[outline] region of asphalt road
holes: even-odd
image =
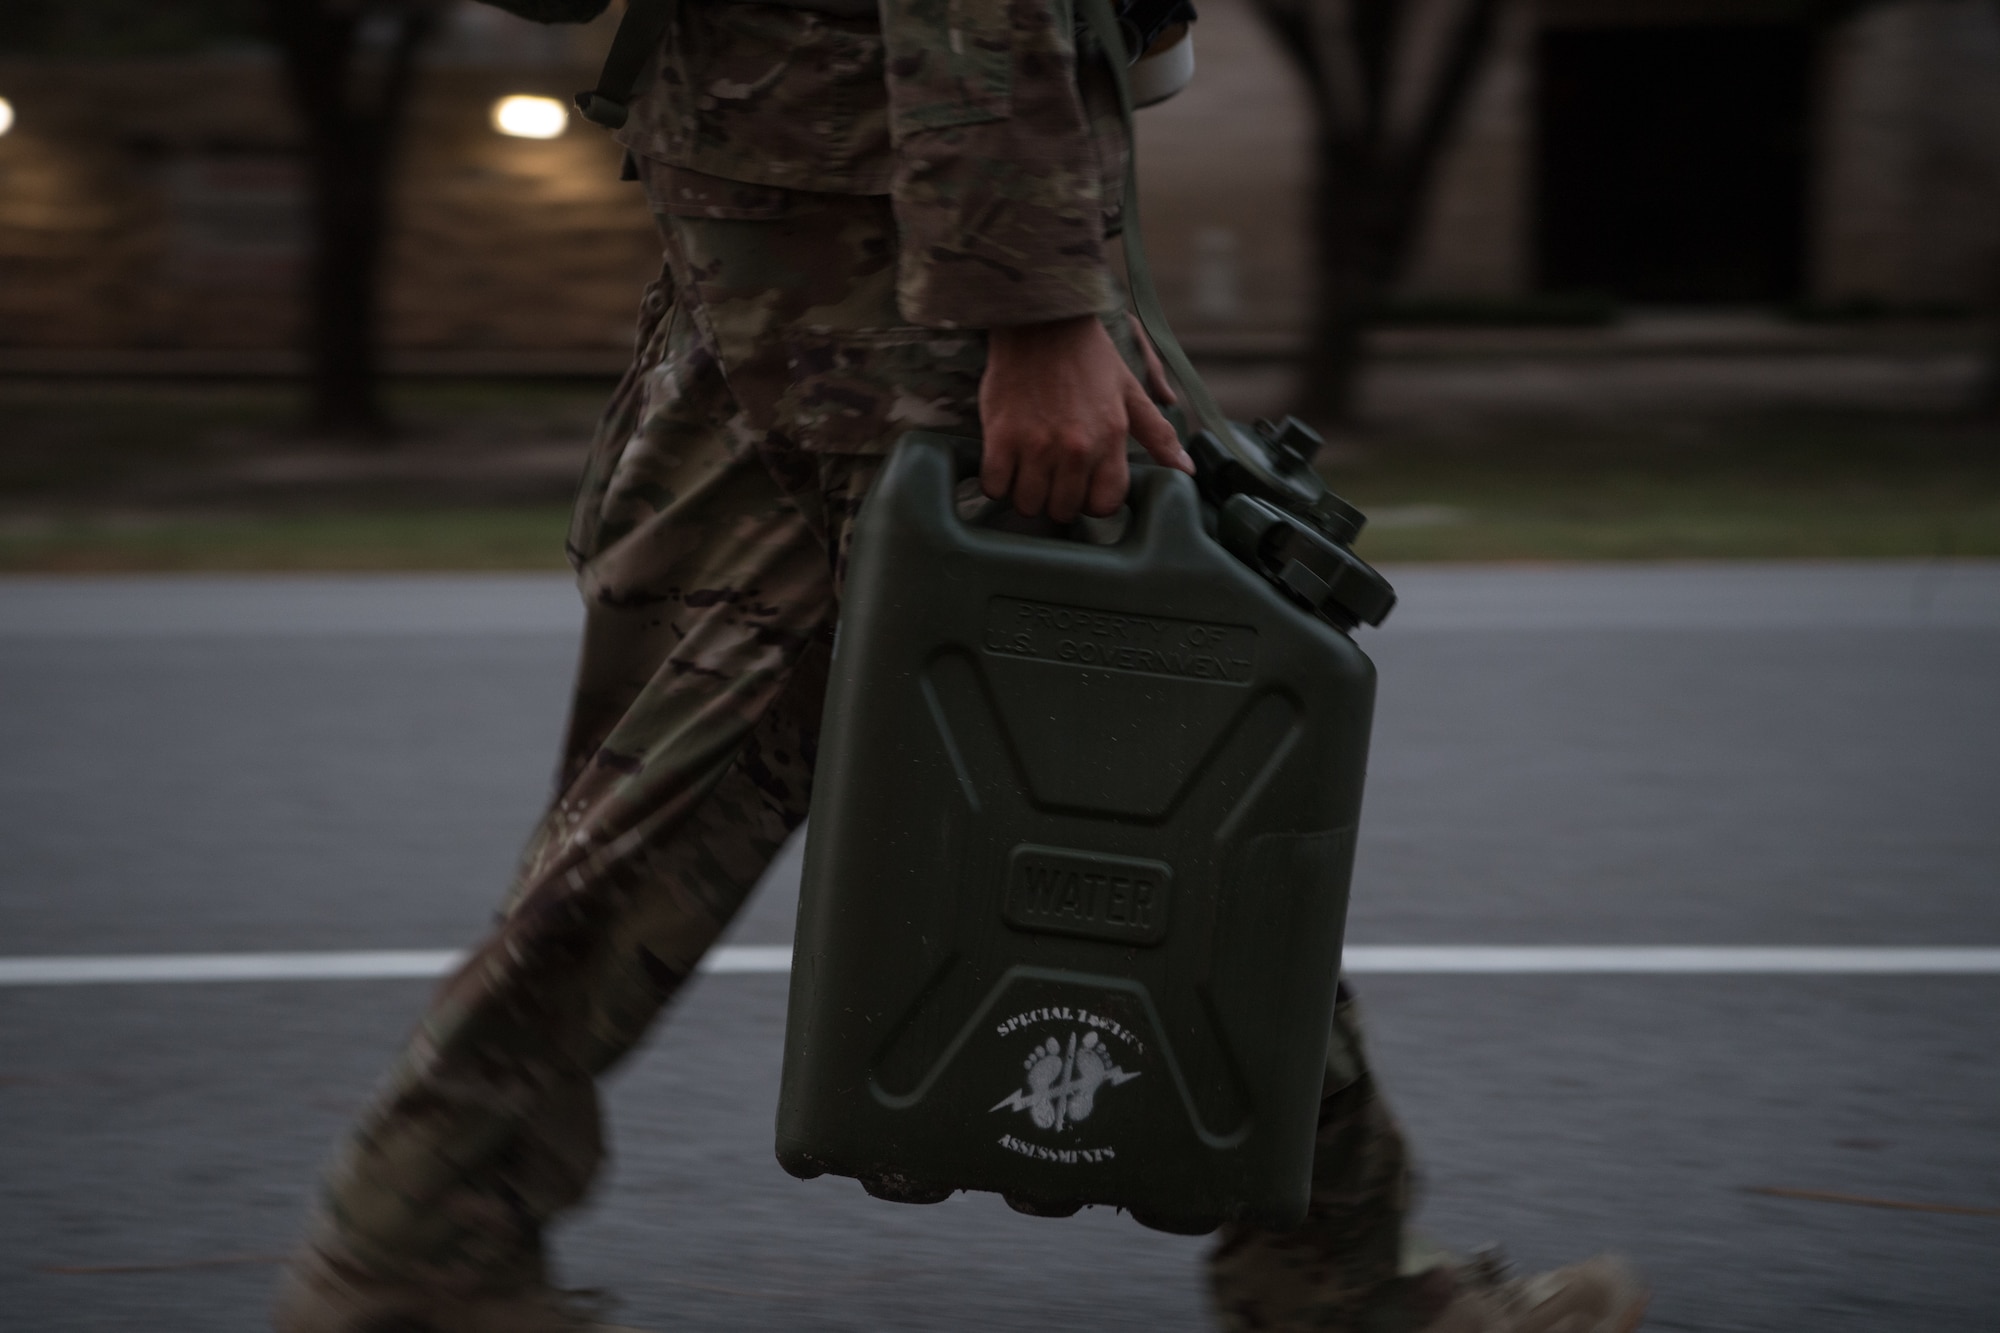
[[[1351,936],[1358,943],[2000,945],[2000,564],[1399,571],[1404,607],[1368,644],[1383,688]],[[446,947],[477,932],[544,791],[572,659],[573,598],[559,580],[473,579],[0,581],[0,956]],[[1746,1193],[1767,1185],[2000,1211],[2000,977],[1534,976],[1373,977],[1365,988],[1378,1064],[1422,1156],[1427,1230],[1453,1245],[1500,1241],[1527,1267],[1612,1247],[1636,1258],[1657,1284],[1656,1329],[1951,1333],[2000,1327],[2000,1217],[1865,1207]],[[255,1329],[318,1161],[414,1017],[425,982],[349,981],[0,989],[0,1328],[211,1332]],[[793,1182],[770,1157],[785,981],[756,975],[704,977],[613,1090],[617,1167],[599,1201],[559,1239],[567,1281],[620,1290],[633,1322],[698,1330],[1200,1329],[1199,1242],[1156,1235],[1114,1214],[1031,1221],[982,1196],[917,1209],[876,1202],[847,1181]],[[796,888],[782,861],[731,937],[740,944],[786,941]]]

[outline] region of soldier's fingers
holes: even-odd
[[[1048,504],[1049,517],[1059,522],[1071,522],[1076,518],[1085,499],[1093,473],[1096,451],[1081,443],[1071,443],[1060,450],[1056,457]]]
[[[1156,462],[1192,475],[1194,471],[1193,461],[1181,444],[1172,426],[1138,388],[1135,380],[1126,394],[1130,433]]]
[[[1000,500],[1007,497],[1015,479],[1017,450],[1011,435],[1004,431],[996,429],[987,433],[982,445],[980,478],[983,493],[990,498]]]
[[[1084,512],[1099,517],[1110,516],[1124,502],[1129,486],[1129,471],[1122,441],[1100,465],[1092,475]]]
[[[1045,452],[1032,451],[1025,454],[1013,476],[1011,494],[1013,507],[1022,514],[1033,517],[1041,513],[1050,491],[1052,462]]]

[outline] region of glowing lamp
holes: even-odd
[[[568,120],[568,110],[562,102],[550,97],[527,95],[510,95],[497,100],[493,105],[491,119],[494,129],[505,135],[535,139],[551,139],[559,136],[565,131]]]
[[[10,101],[0,96],[0,135],[4,135],[12,128],[15,118],[14,111]]]

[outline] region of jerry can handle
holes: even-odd
[[[1191,481],[1135,455],[1125,503],[1110,517],[1083,516],[1067,525],[1043,516],[1032,518],[1018,514],[1005,503],[966,489],[966,483],[978,479],[981,459],[980,439],[918,430],[905,434],[896,446],[896,456],[910,455],[909,461],[891,464],[899,473],[907,468],[930,473],[930,479],[911,478],[919,487],[944,486],[943,500],[961,526],[991,535],[1068,543],[1102,548],[1142,547],[1157,540],[1190,540],[1204,536],[1198,498]],[[950,464],[948,476],[937,475],[940,456]]]

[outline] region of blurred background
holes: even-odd
[[[1994,475],[2000,292],[2000,7],[1984,0],[1211,0],[1198,29],[1201,74],[1186,94],[1141,116],[1146,233],[1175,323],[1235,412],[1298,412],[1338,437],[1327,463],[1377,519],[1366,548],[1385,558],[1974,554],[2000,551]],[[559,105],[591,79],[617,14],[585,27],[538,27],[477,3],[278,6],[295,21],[278,33],[252,0],[15,0],[0,19],[0,439],[0,566],[11,568],[554,566],[559,509],[598,404],[627,357],[636,293],[658,263],[645,207],[606,136]]]
[[[1372,519],[1359,543],[1403,596],[1387,626],[1362,637],[1382,682],[1348,939],[1382,1078],[1416,1145],[1425,1229],[1459,1249],[1498,1240],[1528,1269],[1616,1248],[1654,1280],[1653,1328],[1771,1333],[1985,1333],[2000,1323],[2000,1000],[2000,4],[1992,0],[1201,0],[1194,85],[1140,117],[1145,232],[1175,325],[1232,413],[1303,415],[1329,436],[1320,466]],[[646,207],[606,135],[563,109],[593,77],[614,23],[542,29],[478,4],[423,0],[3,0],[0,49],[0,1325],[75,1330],[255,1330],[320,1161],[402,1039],[445,955],[481,930],[545,795],[581,619],[560,548],[583,446],[628,353],[639,290],[659,264]],[[613,1084],[614,1176],[557,1246],[564,1280],[622,1291],[633,1323],[676,1330],[1203,1329],[1202,1247],[1098,1210],[1055,1224],[970,1195],[919,1211],[781,1174],[770,1156],[785,976],[752,967],[698,980],[660,1036]],[[727,940],[768,958],[789,943],[799,875],[794,843]]]

